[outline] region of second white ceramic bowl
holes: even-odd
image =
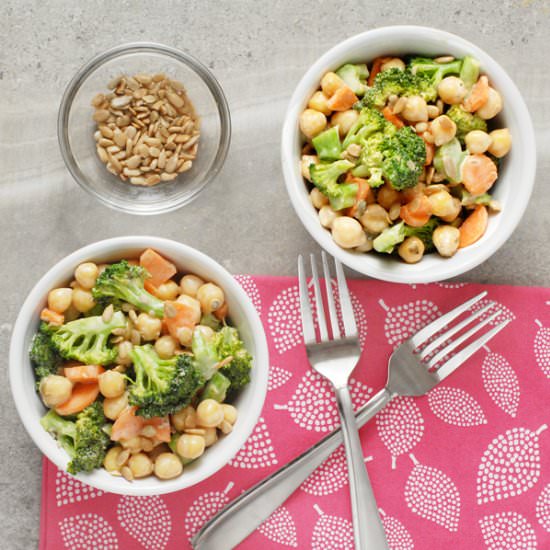
[[[46,303],[48,291],[53,288],[65,285],[72,279],[75,267],[86,260],[100,263],[136,257],[146,248],[151,247],[175,263],[181,272],[191,272],[216,283],[224,290],[231,317],[253,359],[250,384],[243,389],[235,402],[239,416],[232,433],[222,438],[198,460],[185,468],[183,474],[177,478],[163,481],[152,476],[129,483],[121,477],[114,477],[102,469],[86,474],[82,473],[75,476],[82,481],[104,491],[132,495],[156,495],[180,490],[198,483],[218,471],[237,453],[251,433],[259,417],[266,396],[268,376],[268,353],[267,344],[261,321],[251,301],[229,272],[208,256],[190,247],[171,240],[144,236],[133,236],[109,239],[91,244],[74,252],[60,261],[41,278],[32,290],[22,306],[14,328],[11,341],[9,374],[12,392],[18,412],[28,433],[43,453],[61,469],[66,469],[69,458],[67,454],[41,426],[40,421],[46,410],[35,390],[35,381],[28,354],[31,340],[39,325],[39,313]]]
[[[412,26],[393,26],[368,31],[350,38],[332,48],[315,62],[300,81],[290,101],[282,130],[282,164],[287,190],[295,210],[305,227],[318,244],[349,267],[361,273],[383,280],[404,283],[425,283],[457,276],[475,267],[491,256],[510,236],[517,226],[527,206],[534,183],[536,167],[536,148],[533,128],[529,113],[518,89],[502,67],[480,48],[458,36],[432,28]],[[308,191],[300,172],[300,159],[303,140],[299,130],[298,119],[313,92],[318,88],[321,77],[328,71],[336,69],[345,63],[370,62],[377,56],[407,54],[427,56],[450,55],[460,58],[470,53],[480,61],[482,71],[488,75],[491,83],[503,96],[504,108],[498,119],[498,127],[509,127],[513,141],[512,151],[501,163],[499,177],[492,192],[502,205],[502,213],[491,216],[486,234],[476,243],[459,251],[451,258],[443,258],[435,254],[426,255],[417,265],[405,264],[393,257],[387,257],[373,253],[361,254],[345,250],[335,244],[329,232],[320,225],[316,210],[309,201]]]

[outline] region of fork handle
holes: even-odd
[[[195,550],[230,550],[247,537],[281,505],[303,482],[307,477],[331,455],[343,441],[341,429],[337,429],[300,455],[272,474],[244,492],[230,504],[208,521],[192,539],[192,545]],[[394,396],[388,389],[384,388],[372,397],[356,414],[357,427],[360,428],[386,406]]]
[[[375,498],[365,464],[349,388],[345,386],[335,388],[336,398],[341,421],[341,426],[344,442],[347,461],[351,501],[355,546],[356,550],[383,550],[388,548],[385,532],[381,522]]]

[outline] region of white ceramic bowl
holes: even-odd
[[[404,283],[425,283],[457,276],[475,267],[491,256],[508,238],[516,228],[526,208],[534,183],[536,164],[536,149],[533,127],[527,108],[516,86],[500,65],[479,47],[455,35],[432,28],[412,26],[393,26],[368,31],[350,38],[332,48],[317,60],[301,79],[290,101],[282,130],[282,162],[285,181],[292,204],[303,224],[318,244],[349,267],[361,273],[383,280]],[[328,71],[336,69],[346,62],[369,62],[378,56],[413,54],[432,56],[449,54],[460,58],[469,53],[481,61],[481,70],[488,75],[492,84],[503,96],[504,108],[498,119],[498,127],[509,127],[513,141],[512,150],[502,162],[498,179],[492,191],[502,205],[502,213],[491,216],[486,234],[476,243],[459,251],[451,258],[446,259],[434,254],[427,255],[416,265],[405,264],[392,257],[386,257],[374,253],[360,254],[344,250],[334,243],[329,232],[320,225],[315,208],[310,203],[306,186],[300,173],[299,163],[302,140],[298,125],[298,118],[312,93],[318,88],[321,77]]]
[[[71,280],[76,266],[84,261],[106,262],[135,257],[147,247],[151,247],[175,263],[179,270],[194,273],[216,283],[224,289],[231,317],[254,360],[250,384],[239,394],[236,405],[240,413],[232,433],[222,438],[197,461],[186,468],[180,477],[164,481],[151,477],[129,483],[122,478],[113,476],[101,469],[88,474],[77,474],[80,480],[99,489],[115,493],[134,495],[152,495],[172,492],[189,487],[212,475],[226,464],[238,451],[251,433],[259,417],[266,395],[268,376],[268,356],[267,343],[260,319],[252,303],[240,286],[228,272],[216,262],[204,254],[190,247],[174,241],[146,236],[130,236],[110,239],[94,243],[80,249],[61,260],[44,275],[31,291],[20,310],[13,332],[10,350],[10,381],[12,393],[20,416],[27,431],[41,451],[60,468],[65,469],[69,460],[67,455],[50,435],[44,431],[39,422],[46,410],[35,390],[35,383],[32,369],[28,356],[28,351],[31,340],[38,327],[40,310],[45,305],[48,291]]]

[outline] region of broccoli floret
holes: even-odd
[[[140,346],[135,346],[130,353],[135,374],[135,379],[129,386],[129,403],[138,407],[137,415],[148,418],[162,416],[173,413],[190,403],[197,392],[204,384],[205,380],[195,365],[192,357],[186,354],[182,354],[169,359],[163,359],[158,356],[151,344]]]
[[[487,131],[487,122],[476,114],[465,111],[460,105],[452,105],[445,114],[456,124],[456,136],[462,143],[466,135],[471,131],[476,130]]]
[[[408,69],[417,76],[429,79],[430,83],[434,90],[436,90],[438,85],[445,76],[452,75],[460,75],[463,64],[463,59],[455,59],[451,61],[443,63],[439,63],[430,58],[418,57],[413,57],[408,64]]]
[[[103,429],[106,421],[101,403],[97,401],[79,413],[75,421],[64,418],[59,415],[52,409],[41,419],[41,424],[45,430],[55,436],[62,448],[72,457],[67,469],[69,473],[75,474],[81,471],[88,472],[101,467],[109,444],[109,437]]]
[[[414,131],[411,127],[403,127],[392,136],[385,138],[381,144],[381,151],[384,157],[382,165],[382,171],[384,176],[390,183],[393,188],[399,191],[404,189],[413,187],[417,184],[425,163],[426,157],[426,147],[424,142]]]
[[[37,384],[37,388],[42,378],[52,374],[56,374],[62,363],[62,358],[56,349],[52,341],[52,336],[57,328],[52,328],[46,323],[42,322],[38,331],[33,337],[29,351],[29,355],[34,371]]]
[[[339,177],[354,167],[354,164],[346,160],[340,160],[332,163],[324,163],[314,164],[310,166],[310,176],[313,183],[329,200],[332,208],[337,211],[353,206],[356,197],[358,186],[354,183],[337,183]]]
[[[218,370],[207,383],[201,395],[201,400],[209,399],[213,399],[218,402],[223,402],[226,398],[227,392],[231,384],[230,380],[220,372]]]
[[[366,81],[369,75],[369,72],[366,64],[345,64],[336,71],[336,73],[357,96],[360,97],[364,95],[367,90],[367,86]]]
[[[431,218],[423,227],[414,227],[406,225],[403,221],[386,229],[374,239],[373,244],[375,251],[382,253],[392,253],[395,246],[404,241],[406,237],[417,236],[424,242],[427,251],[433,248],[432,236],[435,229],[439,223],[436,218]]]
[[[119,311],[113,314],[110,321],[105,322],[101,316],[97,316],[77,319],[61,326],[52,336],[52,342],[55,347],[62,357],[79,361],[86,364],[105,365],[113,363],[117,357],[117,349],[109,344],[109,338],[114,329],[126,328],[126,319],[123,313]]]
[[[488,193],[484,193],[480,195],[473,195],[463,188],[462,193],[461,202],[462,206],[469,207],[481,205],[489,206],[493,200],[492,196]]]
[[[342,152],[342,146],[340,140],[338,127],[334,126],[317,135],[312,141],[312,143],[317,153],[318,157],[322,160],[330,161],[339,159]]]
[[[468,155],[468,151],[462,151],[460,143],[457,138],[453,138],[451,141],[439,147],[435,153],[433,163],[436,170],[443,175],[450,181],[454,183],[460,183],[462,180],[461,168],[464,161]]]
[[[353,143],[362,145],[369,136],[384,129],[386,125],[386,121],[378,110],[371,108],[362,108],[358,118],[347,133],[342,146],[344,150]]]
[[[125,302],[133,305],[142,311],[160,318],[164,316],[164,303],[144,289],[144,280],[150,276],[144,267],[129,264],[126,260],[122,260],[107,267],[97,279],[92,291],[93,296],[96,301],[104,303],[113,303],[117,305],[121,302]]]
[[[467,89],[471,89],[474,83],[477,82],[479,76],[480,64],[478,60],[471,56],[468,55],[463,58],[462,65],[459,76],[464,83]]]

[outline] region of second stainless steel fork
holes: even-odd
[[[363,458],[363,454],[348,384],[349,378],[356,366],[361,354],[357,328],[345,276],[340,262],[335,259],[335,265],[340,307],[343,327],[343,335],[340,328],[327,257],[323,250],[322,258],[330,325],[330,335],[324,311],[323,298],[314,254],[310,258],[312,277],[315,299],[315,309],[311,307],[303,257],[299,255],[298,262],[299,290],[303,331],[307,355],[312,368],[328,380],[334,388],[343,436],[348,468],[355,546],[357,550],[383,550],[389,548]],[[319,329],[316,335],[315,324]]]

